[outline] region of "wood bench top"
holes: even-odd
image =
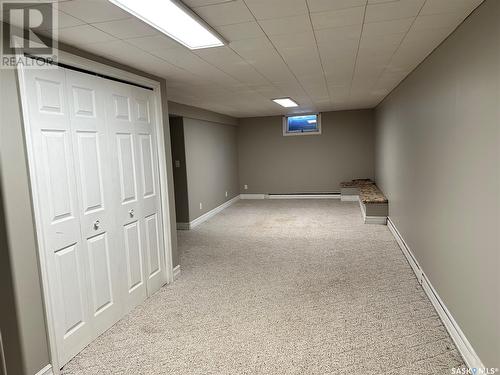
[[[373,203],[388,203],[388,200],[381,191],[375,184],[366,184],[361,186],[360,187],[360,192],[359,196],[362,202],[366,204]]]

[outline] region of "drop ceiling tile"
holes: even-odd
[[[308,12],[305,0],[245,0],[247,5],[257,20],[279,18],[307,14]]]
[[[193,53],[200,57],[206,61],[213,64],[219,64],[230,65],[234,64],[245,63],[243,59],[230,48],[227,46],[223,46],[223,47],[194,50]]]
[[[302,15],[288,17],[274,19],[260,20],[259,22],[265,33],[270,36],[274,35],[293,34],[303,33],[308,32],[312,32],[312,29],[310,20],[309,15],[306,14]]]
[[[51,9],[53,5],[45,4],[41,4],[39,5],[30,7],[33,9],[38,9],[43,12],[51,11],[52,10],[55,14],[55,19],[53,27],[56,27],[60,29],[70,27],[81,25],[85,24],[85,22],[68,14],[62,12],[55,9]],[[44,31],[48,29],[46,29],[40,29]]]
[[[111,40],[113,41],[96,42],[83,44],[79,46],[84,50],[103,57],[112,58],[116,60],[120,60],[124,58],[129,58],[127,62],[128,64],[132,64],[132,62],[137,61],[145,60],[140,57],[144,57],[143,52],[131,46],[120,40]],[[148,58],[153,57],[148,55]]]
[[[330,67],[325,67],[325,75],[328,86],[350,86],[352,79],[353,70],[354,64],[354,60],[353,62],[345,66],[334,65]]]
[[[412,24],[416,17],[410,17],[412,18],[407,18],[395,20],[376,22],[369,23],[365,23],[363,29],[363,35],[378,36],[394,34],[402,33],[406,33],[410,28]]]
[[[254,38],[264,37],[265,35],[260,26],[254,21],[236,24],[214,27],[226,40],[230,42]]]
[[[90,25],[80,25],[82,26],[77,26],[63,29],[59,31],[59,40],[65,43],[77,46],[79,45],[93,43],[103,42],[116,40],[116,38]]]
[[[310,32],[295,34],[275,35],[270,38],[276,48],[280,51],[289,52],[297,57],[297,53],[293,53],[293,51],[298,51],[299,54],[306,57],[315,52],[316,50],[316,45],[314,33]]]
[[[183,0],[184,4],[191,8],[203,6],[212,5],[218,4],[231,2],[235,0]]]
[[[407,18],[417,16],[425,1],[426,0],[399,0],[401,1],[375,4],[370,4],[367,6],[365,22],[374,22],[392,20]]]
[[[196,54],[205,61],[215,66],[227,74],[248,85],[264,85],[269,82],[261,75],[249,64],[228,47],[222,47],[220,48],[205,49],[196,51]]]
[[[232,42],[228,45],[232,49],[246,60],[249,62],[257,57],[262,56],[267,56],[277,54],[274,48],[266,36],[262,38],[256,38],[237,41]]]
[[[65,13],[71,15],[88,23],[101,22],[130,18],[130,14],[124,11],[106,0],[74,0],[70,1],[59,2],[56,7]]]
[[[336,28],[332,28],[317,30],[315,33],[318,43],[323,44],[319,47],[330,47],[335,48],[335,45],[339,42],[346,41],[359,40],[361,35],[362,25],[354,25],[352,26],[342,27]]]
[[[192,10],[207,22],[211,27],[236,24],[245,22],[254,21],[254,18],[242,0],[238,0],[234,1],[194,8]]]
[[[287,81],[294,81],[295,78],[286,65],[281,59],[275,58],[277,59],[260,59],[256,61],[252,64],[258,72],[272,82],[276,81],[280,82]]]
[[[398,47],[401,43],[406,34],[407,33],[400,33],[398,34],[391,34],[378,36],[363,34],[359,47],[360,53],[365,53],[368,58],[371,56],[377,56],[378,54],[382,54],[393,53]]]
[[[81,20],[65,13],[59,11],[58,10],[57,15],[58,28],[62,29],[63,28],[71,27],[81,25],[85,22]]]
[[[350,85],[343,85],[345,86],[339,85],[330,85],[328,86],[330,94],[333,97],[345,97],[349,95],[350,89]]]
[[[427,0],[427,1],[422,10],[421,15],[437,14],[442,13],[457,12],[461,12],[466,15],[473,10],[483,2],[483,0]]]
[[[404,40],[402,45],[418,45],[425,44],[423,45],[432,44],[439,44],[453,31],[454,27],[448,27],[433,28],[425,29],[418,30],[411,28]]]
[[[179,43],[168,37],[164,35],[160,34],[158,35],[150,36],[135,38],[125,39],[126,42],[135,46],[144,51],[151,52],[162,49],[177,48],[182,47]]]
[[[308,7],[311,13],[331,11],[349,8],[353,7],[364,6],[366,5],[366,0],[307,0]]]
[[[143,37],[158,35],[159,33],[157,30],[148,25],[137,18],[133,17],[128,19],[122,20],[110,21],[102,23],[93,23],[92,25],[97,28],[114,36],[119,39],[125,39]]]
[[[300,82],[308,82],[311,84],[323,84],[325,83],[325,79],[324,75],[322,71],[317,71],[313,73],[306,75],[298,75],[297,77]]]
[[[368,4],[377,4],[384,3],[397,2],[401,0],[399,0],[368,0]]]
[[[288,66],[296,76],[308,75],[312,75],[318,72],[322,72],[322,67],[319,58],[315,56],[311,56],[311,57],[304,59],[297,58],[285,60]]]
[[[458,13],[443,13],[428,15],[421,15],[417,17],[411,29],[416,31],[420,30],[424,30],[438,28],[447,27],[452,28],[456,27],[465,19],[466,15],[462,12]]]
[[[340,61],[347,61],[351,64],[356,55],[357,50],[361,33],[361,25],[356,26],[352,26],[336,29],[325,29],[316,31],[316,36],[319,50],[324,66],[329,66]]]
[[[257,86],[253,88],[253,89],[261,95],[264,96],[269,99],[275,98],[286,95],[283,91],[272,85],[260,85],[262,86]]]
[[[328,28],[332,28],[348,26],[362,24],[365,10],[365,7],[354,7],[341,10],[332,11],[320,13],[315,13],[311,14],[311,18],[313,25],[314,29],[318,30]]]

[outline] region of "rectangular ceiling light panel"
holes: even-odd
[[[298,105],[295,101],[290,98],[276,98],[278,99],[273,99],[273,103],[274,102],[286,108],[295,107],[299,106]]]
[[[224,40],[214,31],[200,18],[181,3],[176,0],[108,0],[116,5],[177,41],[190,49],[197,49],[215,47],[224,45]]]

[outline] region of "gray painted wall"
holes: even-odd
[[[183,119],[186,162],[189,209],[189,222],[240,194],[239,193],[238,168],[237,131],[235,126],[184,117]],[[204,208],[198,207],[201,202]],[[228,197],[224,196],[227,190]]]
[[[0,244],[0,295],[2,302],[0,309],[0,331],[2,338],[6,370],[10,374],[32,374],[37,372],[47,364],[49,358],[41,293],[35,248],[35,235],[29,188],[29,180],[23,140],[22,119],[16,71],[0,69]],[[0,21],[0,27],[4,26]]]
[[[374,178],[374,127],[372,110],[327,112],[322,114],[322,135],[283,136],[281,116],[240,119],[238,132],[240,183],[240,193],[291,193],[314,192],[340,192],[339,182],[356,178]],[[244,190],[244,184],[248,185],[248,190]]]
[[[500,1],[490,0],[481,6],[376,109],[377,182],[389,199],[391,217],[407,242],[433,285],[487,367],[500,367],[500,84]]]
[[[10,276],[10,282],[2,286],[2,296],[6,296],[7,300],[2,300],[0,311],[0,324],[6,357],[7,370],[9,374],[34,374],[49,363],[49,357],[44,314],[39,275],[35,235],[29,187],[29,180],[24,147],[21,110],[18,92],[16,71],[0,69],[0,147],[1,153],[0,164],[1,178],[0,182],[2,191],[5,238],[0,251],[2,260],[0,268],[3,279]]]
[[[184,139],[183,117],[170,117],[170,128],[172,148],[173,172],[174,176],[176,216],[178,223],[185,223],[189,222],[189,212],[188,189],[185,148]],[[178,167],[174,164],[178,162]]]

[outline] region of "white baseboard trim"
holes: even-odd
[[[423,271],[415,257],[393,222],[389,217],[387,221],[387,226],[395,238],[402,251],[429,299],[440,317],[450,336],[454,342],[468,367],[473,368],[481,369],[485,367],[465,335],[457,323],[431,283]]]
[[[266,194],[240,194],[240,199],[244,200],[248,200],[257,199],[259,200],[268,198]]]
[[[363,219],[365,224],[369,224],[386,225],[387,223],[387,217],[385,216],[367,216],[366,214],[365,207],[363,203],[359,198],[358,196],[358,201],[363,215]]]
[[[194,228],[217,214],[226,208],[237,202],[237,201],[241,199],[241,195],[239,195],[229,200],[217,207],[209,211],[192,221],[188,223],[177,223],[177,230],[189,230]]]
[[[359,200],[359,196],[357,195],[341,195],[341,201],[357,201]]]
[[[252,200],[275,199],[340,199],[340,194],[336,193],[332,194],[241,194],[239,199],[246,200]]]
[[[173,276],[174,282],[180,275],[181,271],[181,267],[182,266],[178,265],[177,266],[173,268]]]
[[[49,364],[43,368],[34,375],[53,375],[53,371],[52,366],[53,365]]]
[[[340,194],[334,193],[336,194],[281,194],[270,194],[266,197],[269,199],[340,199]]]

